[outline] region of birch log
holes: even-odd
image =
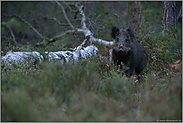
[[[64,51],[50,52],[46,51],[45,53],[49,61],[56,61],[62,64],[66,62],[74,61],[76,63],[81,59],[86,60],[87,58],[97,54],[98,48],[95,46],[92,45],[85,47],[81,49],[81,46],[76,47],[73,51]],[[4,56],[2,56],[1,61],[1,62],[9,65],[18,64],[22,65],[26,63],[26,62],[31,63],[40,62],[45,60],[43,56],[39,52],[35,51],[31,52],[14,52],[10,51]]]

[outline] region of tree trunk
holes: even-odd
[[[177,9],[176,2],[174,1],[164,1],[163,4],[163,10],[164,14],[163,19],[164,30],[168,30],[169,31],[168,23],[174,28],[178,27],[177,26]]]
[[[136,1],[134,2],[130,2],[129,7],[130,5],[130,25],[135,32],[136,32],[140,29],[141,23],[141,2],[140,1]]]

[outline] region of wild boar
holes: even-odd
[[[114,46],[112,52],[112,58],[113,62],[117,65],[120,65],[122,68],[122,64],[130,68],[127,71],[127,76],[129,76],[129,78],[132,74],[133,76],[134,70],[137,76],[141,75],[142,72],[147,66],[148,59],[146,51],[143,48],[141,44],[136,41],[135,42],[135,37],[132,31],[131,27],[126,28],[128,29],[122,30],[121,31],[116,27],[112,27],[111,37],[114,39]]]

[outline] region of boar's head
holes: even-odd
[[[121,31],[116,27],[112,27],[111,37],[114,39],[114,52],[115,50],[116,54],[121,55],[125,55],[129,53],[130,53],[131,49],[131,43],[133,42],[134,36],[132,32],[131,27],[126,28],[128,29],[122,30]]]

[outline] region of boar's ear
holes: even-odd
[[[131,39],[134,39],[135,37],[131,28],[132,27],[128,27],[126,30],[128,33]]]
[[[120,32],[119,28],[116,27],[112,27],[111,34],[111,36],[114,40],[118,35],[119,37],[119,32]]]

